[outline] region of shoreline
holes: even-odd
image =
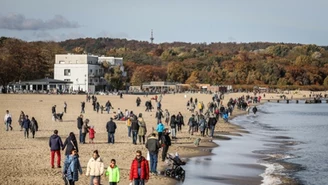
[[[183,160],[187,161],[191,158],[198,157],[203,157],[213,155],[215,155],[211,152],[214,147],[219,147],[221,146],[213,141],[214,140],[218,141],[223,140],[231,140],[232,138],[228,136],[242,136],[242,134],[249,133],[246,129],[241,126],[234,124],[231,120],[239,116],[245,115],[249,112],[246,111],[235,109],[232,116],[229,117],[229,123],[224,123],[223,119],[220,117],[219,121],[216,126],[213,139],[208,137],[203,138],[199,146],[198,147],[191,145],[182,145],[179,147],[183,148],[196,150],[196,153],[187,153],[181,152],[179,154]],[[260,177],[244,177],[242,180],[237,177],[233,177],[229,178],[230,183],[234,182],[238,182],[242,183],[246,180],[248,183],[257,184],[261,184],[263,178],[259,176]],[[247,165],[246,168],[260,168],[265,170],[265,167],[259,164],[257,165]],[[179,180],[174,183],[170,183],[169,185],[175,185],[179,184]],[[258,103],[256,104],[252,104],[252,106],[257,106],[264,103]],[[162,165],[160,169],[165,169],[166,165]],[[225,105],[227,100],[225,97]]]

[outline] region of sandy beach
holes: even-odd
[[[0,131],[0,151],[1,161],[0,177],[2,180],[2,184],[63,184],[61,177],[61,169],[56,168],[52,169],[50,165],[50,152],[48,144],[49,138],[53,133],[56,128],[64,142],[69,133],[73,131],[78,136],[78,132],[76,120],[80,113],[80,103],[85,100],[85,95],[43,95],[31,94],[27,95],[23,94],[0,94],[0,109],[2,120],[6,110],[9,110],[13,118],[13,131],[5,132],[5,124]],[[101,114],[93,111],[91,103],[87,102],[84,119],[88,118],[90,121],[89,125],[95,126],[95,144],[89,144],[79,145],[79,149],[80,161],[82,165],[83,173],[76,184],[89,184],[89,177],[85,176],[86,165],[92,155],[92,151],[97,149],[107,168],[112,158],[115,158],[121,171],[121,180],[119,184],[129,184],[128,180],[130,165],[134,157],[136,150],[141,150],[145,156],[147,151],[144,145],[133,145],[131,140],[127,135],[127,129],[125,121],[115,121],[118,127],[115,136],[115,144],[111,145],[107,144],[107,133],[105,127],[108,120],[115,114]],[[151,112],[145,112],[144,102],[150,99],[150,97],[139,96],[142,101],[140,107],[136,107],[135,101],[137,97],[136,95],[124,95],[122,100],[119,96],[109,95],[102,96],[98,94],[97,98],[101,105],[105,104],[107,100],[111,101],[115,112],[119,108],[122,110],[128,109],[136,114],[142,113],[149,131],[156,126],[155,111]],[[200,147],[194,147],[193,142],[199,135],[190,136],[187,132],[187,126],[185,126],[182,133],[177,134],[178,140],[173,143],[168,152],[173,153],[177,152],[183,157],[188,157],[211,154],[207,148],[218,146],[205,137],[202,141]],[[205,105],[211,100],[212,95],[202,94],[187,94],[187,98],[182,94],[163,95],[162,105],[162,109],[168,109],[171,115],[181,112],[186,123],[191,114],[186,108],[186,102],[191,97],[196,98],[200,101],[203,101]],[[30,118],[35,117],[39,124],[39,130],[36,134],[36,138],[24,139],[24,135],[17,122],[20,111],[24,111]],[[223,123],[221,119],[219,124],[217,124],[216,135],[220,134],[224,140],[224,135],[235,134],[246,132],[235,125]],[[57,112],[62,112],[65,100],[68,104],[67,113],[63,118],[63,122],[56,122],[52,121],[51,107],[57,104]],[[154,185],[160,185],[175,184],[177,181],[161,176],[151,176],[147,184]],[[230,98],[237,98],[248,93],[231,93],[224,96],[224,106]],[[293,99],[308,97],[309,92],[299,92],[286,95],[288,96],[293,95]],[[270,99],[279,99],[279,95],[275,94],[267,94],[263,100]],[[245,113],[244,111],[235,110],[233,114],[235,116]],[[159,162],[158,170],[164,167],[165,163]],[[102,184],[107,184],[107,178],[102,177]],[[62,152],[62,166],[64,159],[64,152]],[[87,136],[86,142],[90,141]]]

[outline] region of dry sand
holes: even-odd
[[[49,138],[53,133],[56,128],[64,142],[69,133],[73,131],[78,138],[78,132],[76,120],[80,113],[80,103],[85,100],[85,95],[28,95],[0,94],[0,114],[2,120],[5,114],[5,110],[9,110],[13,117],[13,131],[5,132],[5,124],[0,131],[0,159],[1,163],[0,174],[1,184],[63,184],[61,177],[61,169],[56,168],[52,169],[50,165],[50,152],[48,144]],[[116,143],[112,145],[107,144],[107,133],[105,128],[106,123],[113,114],[100,114],[93,111],[91,103],[87,102],[84,117],[90,120],[89,125],[95,126],[95,144],[89,144],[79,145],[80,155],[80,161],[82,165],[83,173],[76,184],[89,184],[89,177],[85,177],[86,166],[88,161],[92,155],[92,150],[98,149],[106,167],[108,166],[111,159],[115,158],[121,171],[121,182],[118,184],[128,184],[129,169],[136,150],[141,150],[145,156],[147,154],[144,145],[133,145],[131,139],[127,137],[127,130],[126,123],[122,121],[116,121],[118,127],[115,136]],[[136,95],[124,95],[123,99],[112,95],[104,96],[98,95],[97,97],[100,104],[104,105],[107,100],[111,101],[115,111],[119,108],[124,111],[125,109],[132,110],[135,114],[142,113],[147,125],[148,130],[156,126],[155,112],[145,112],[144,102],[150,98],[139,96],[142,101],[140,108],[135,106]],[[182,133],[177,134],[179,139],[170,147],[169,153],[179,152],[182,157],[204,155],[209,155],[207,148],[217,146],[207,138],[204,138],[201,143],[201,147],[197,148],[193,146],[193,142],[198,135],[190,137],[185,126]],[[192,97],[204,102],[205,104],[211,100],[211,95],[201,94],[187,94],[187,98],[184,97],[185,94],[176,94],[174,95],[164,95],[162,102],[163,109],[168,109],[171,114],[176,114],[180,111],[183,115],[186,123],[191,114],[186,108],[187,99]],[[24,133],[20,129],[17,122],[20,111],[24,111],[31,118],[32,116],[36,118],[39,124],[39,130],[34,138],[24,139]],[[217,126],[217,133],[222,134],[238,134],[245,131],[232,124],[225,124],[221,121]],[[57,104],[57,112],[62,112],[64,101],[68,103],[67,113],[63,118],[63,122],[52,122],[51,107]],[[166,178],[162,176],[151,176],[147,184],[154,185],[158,185],[175,184],[174,180]],[[224,106],[230,97],[235,98],[247,93],[233,93],[225,95]],[[304,94],[310,93],[308,92],[294,94],[294,98],[302,98]],[[267,94],[265,98],[277,98],[275,93],[271,95]],[[163,168],[165,164],[159,161],[158,169]],[[102,184],[107,184],[107,178],[102,177]],[[234,115],[242,114],[242,111],[235,111]],[[62,152],[62,166],[64,159],[64,152]],[[152,106],[156,106],[154,100]],[[86,140],[88,143],[88,134]]]

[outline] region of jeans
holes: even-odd
[[[6,123],[6,131],[8,131],[10,126],[11,130],[12,130],[12,128],[11,123],[7,122]]]
[[[101,181],[100,183],[101,177],[99,176],[90,176],[90,185],[93,185],[93,179],[96,178],[98,179],[100,185]]]
[[[133,144],[137,144],[137,132],[139,131],[135,130],[132,130],[132,134]]]
[[[189,132],[189,134],[193,135],[194,129],[194,127],[193,126],[189,126],[188,134]]]
[[[85,142],[86,134],[88,133],[82,133],[82,141],[83,145]]]
[[[164,162],[166,158],[169,147],[170,146],[164,145],[163,149],[162,150],[162,161]]]
[[[181,131],[182,129],[182,124],[179,123],[178,126],[178,131]]]
[[[108,143],[113,143],[114,145],[115,140],[114,133],[108,133]]]
[[[162,136],[163,132],[158,132],[158,141],[161,141]]]
[[[109,185],[117,185],[117,182],[109,182]]]
[[[144,145],[145,143],[145,135],[141,136],[140,134],[139,136],[139,142],[140,144],[142,139],[143,143]]]
[[[79,142],[82,143],[83,142],[82,129],[79,129]]]
[[[134,179],[134,185],[145,185],[144,179]]]
[[[154,173],[158,172],[157,171],[157,165],[158,157],[158,153],[149,153],[150,157],[150,171]]]
[[[128,126],[128,137],[131,137],[131,126]]]
[[[211,137],[215,136],[214,135],[214,133],[215,125],[211,125],[210,130],[211,128]]]
[[[35,136],[35,131],[33,129],[31,132],[32,134],[33,139]]]
[[[176,138],[176,128],[171,128],[172,136],[172,138]]]
[[[55,152],[57,156],[57,167],[59,167],[60,166],[61,156],[60,150],[54,150],[56,151],[51,151],[51,166],[54,167],[54,162]]]
[[[110,107],[106,107],[107,112],[109,115],[110,111]]]
[[[25,138],[29,138],[29,129],[28,128],[24,128],[24,136]]]

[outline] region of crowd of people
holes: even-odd
[[[163,96],[156,97],[145,101],[146,112],[153,110],[152,101],[155,101],[156,107],[156,113],[153,120],[157,123],[156,127],[148,128],[142,113],[136,114],[131,110],[125,109],[124,113],[118,107],[117,112],[110,111],[114,109],[109,99],[104,106],[99,103],[96,96],[92,96],[86,95],[86,101],[81,102],[81,113],[77,119],[77,128],[79,132],[78,140],[73,132],[70,132],[63,143],[56,129],[49,139],[50,157],[50,162],[51,168],[55,168],[55,155],[57,159],[56,164],[56,168],[62,168],[63,178],[68,184],[73,184],[79,180],[79,174],[83,174],[79,158],[79,144],[86,144],[86,137],[89,136],[89,143],[95,143],[95,138],[96,132],[94,126],[90,125],[90,119],[84,118],[86,102],[91,102],[93,109],[97,113],[106,111],[108,114],[113,113],[113,115],[104,126],[108,134],[107,144],[115,144],[115,133],[117,129],[116,120],[126,122],[127,130],[127,137],[131,138],[131,143],[135,145],[144,145],[148,152],[147,159],[143,156],[140,150],[136,151],[136,155],[132,162],[128,179],[136,185],[142,185],[148,181],[150,174],[154,175],[158,174],[157,166],[160,150],[161,154],[160,160],[165,161],[173,140],[179,139],[179,135],[183,130],[183,126],[187,126],[189,135],[198,135],[201,137],[214,137],[214,131],[220,117],[228,122],[229,115],[230,117],[236,105],[238,109],[246,110],[248,105],[245,96],[235,100],[230,99],[225,107],[219,96],[213,96],[212,100],[205,106],[204,102],[196,99],[190,98],[187,103],[187,109],[192,113],[185,125],[185,119],[181,112],[174,114],[167,109],[163,109],[161,103]],[[92,156],[88,162],[85,175],[90,177],[90,185],[95,184],[100,184],[102,174],[107,176],[110,185],[116,185],[120,180],[120,170],[116,163],[116,159],[111,159],[110,163],[106,170],[102,159],[99,154],[99,150],[94,150]],[[34,117],[29,121],[29,116],[22,111],[18,121],[25,137],[29,138],[29,129],[34,137],[39,125]],[[4,118],[7,131],[12,130],[12,117],[8,109]],[[63,168],[61,165],[61,150],[65,150],[65,158]],[[58,119],[56,115],[56,104],[51,109],[54,120]],[[136,103],[137,108],[141,105],[141,99],[137,96]],[[64,105],[64,113],[67,113],[67,104],[65,100]]]

